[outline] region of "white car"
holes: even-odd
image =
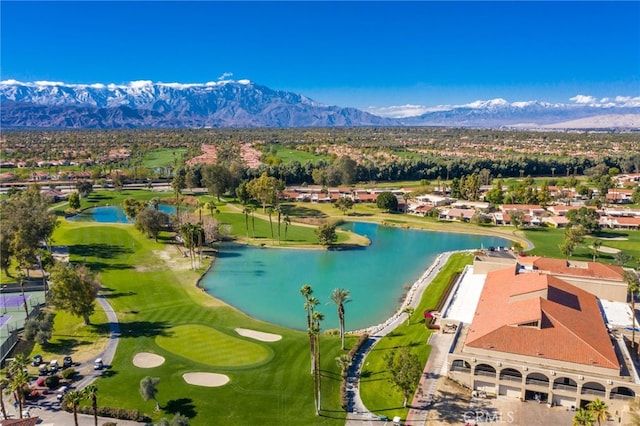
[[[102,359],[103,358],[99,358],[95,360],[94,366],[94,370],[102,370],[104,366]]]

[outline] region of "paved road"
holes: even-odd
[[[389,422],[386,418],[378,416],[368,410],[361,400],[359,392],[359,379],[363,361],[368,353],[380,339],[390,333],[399,325],[406,320],[406,314],[401,311],[407,307],[417,308],[425,290],[446,263],[453,252],[447,252],[440,255],[436,260],[410,290],[405,301],[397,313],[383,324],[369,329],[370,337],[355,355],[347,377],[348,412],[346,426],[363,426],[376,425]],[[446,340],[436,339],[437,343],[434,347],[425,368],[421,381],[422,389],[435,389],[435,384],[431,384],[437,382],[434,370],[442,367],[442,361],[436,358],[444,353],[445,359],[448,348],[443,349],[446,345]],[[416,405],[421,405],[424,409],[410,410],[409,417],[414,419],[412,424],[424,424],[428,412],[427,407],[427,401],[413,400]],[[437,370],[438,378],[441,370]],[[424,417],[421,423],[418,422]]]
[[[37,404],[30,404],[24,409],[28,410],[31,417],[38,416],[42,420],[42,424],[49,424],[59,426],[74,425],[73,414],[62,410],[54,392],[45,399],[38,400]],[[103,359],[103,362],[108,369],[111,364],[115,355],[120,335],[118,320],[116,314],[113,309],[104,297],[98,296],[97,300],[106,313],[109,323],[110,336],[105,350],[97,356]],[[81,378],[73,383],[75,390],[81,390],[93,382],[100,376],[101,372],[93,369],[94,359],[75,367]],[[117,422],[118,426],[140,426],[140,423],[115,419],[99,417],[98,424],[100,425],[108,421],[113,421]],[[94,420],[93,416],[87,415],[78,415],[78,422],[79,426],[90,426],[94,425]],[[11,418],[15,419],[19,417],[17,410],[12,410],[10,402],[5,398],[6,406]]]

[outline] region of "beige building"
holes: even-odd
[[[552,273],[525,269],[518,265],[512,265],[488,272],[472,322],[459,327],[455,343],[448,357],[448,376],[474,390],[493,395],[577,408],[598,397],[609,405],[609,412],[623,411],[640,391],[640,381],[630,359],[623,337],[610,333],[606,326],[596,296]]]

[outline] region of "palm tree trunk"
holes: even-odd
[[[97,401],[97,397],[93,396],[92,399],[92,406],[94,418],[94,426],[98,426],[98,412]]]
[[[27,304],[27,302],[24,290],[24,281],[21,277],[20,284],[23,301],[26,318],[27,319],[29,319],[29,314]]]
[[[635,327],[636,329],[635,320],[635,297],[634,292],[631,292],[632,313],[632,349],[635,349],[636,345],[635,340]]]
[[[0,408],[4,419],[8,418],[7,417],[6,408],[4,403],[4,399],[1,393],[0,395]],[[0,387],[0,392],[2,392],[2,390]]]
[[[74,403],[73,407],[73,411],[74,419],[75,426],[79,426],[78,422],[77,411],[77,407]]]

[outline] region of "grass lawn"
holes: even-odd
[[[72,261],[81,261],[98,270],[105,289],[104,293],[120,319],[121,338],[113,364],[97,382],[100,405],[125,408],[136,408],[151,415],[156,422],[162,417],[171,417],[178,412],[189,417],[192,425],[232,423],[237,425],[344,424],[345,413],[340,407],[339,395],[340,373],[334,359],[342,353],[338,336],[322,336],[323,402],[323,417],[316,417],[313,409],[312,382],[309,372],[308,338],[307,334],[257,321],[207,295],[194,286],[202,271],[190,271],[188,260],[175,255],[176,249],[146,238],[130,225],[108,225],[92,223],[63,222],[53,235],[57,245],[69,245]],[[196,371],[221,373],[230,376],[231,382],[224,387],[210,388],[188,385],[182,378],[183,373]],[[155,413],[153,401],[144,402],[138,392],[138,382],[147,375],[160,377],[158,397],[163,410]],[[161,366],[149,369],[138,368],[132,365],[133,356],[142,351],[158,354],[167,360]],[[238,327],[283,335],[282,341],[263,342],[240,336],[233,330]],[[106,331],[107,325],[96,320],[96,326]]]
[[[141,166],[145,168],[151,168],[172,166],[175,164],[175,160],[180,160],[183,154],[187,152],[187,149],[183,148],[161,148],[159,149],[155,149],[147,153],[142,160]]]
[[[614,248],[622,251],[632,258],[623,266],[630,267],[638,267],[640,260],[640,231],[621,231],[605,230],[593,235],[586,236],[584,244],[576,248],[575,252],[571,258],[576,260],[589,261],[593,261],[593,253],[588,247],[594,239],[600,240],[603,247]],[[527,253],[531,255],[539,255],[549,257],[562,258],[564,257],[559,247],[563,243],[564,239],[565,229],[547,228],[543,227],[539,228],[524,229],[523,231],[526,237],[534,244],[535,248]],[[596,259],[598,262],[609,263],[616,263],[614,254],[608,253],[600,253]]]
[[[421,366],[425,365],[430,353],[430,347],[426,343],[432,331],[426,328],[424,322],[423,311],[435,307],[453,274],[462,271],[465,265],[472,263],[472,256],[468,254],[454,254],[426,290],[418,307],[410,319],[410,324],[405,323],[396,328],[393,332],[381,339],[367,356],[361,373],[360,394],[365,406],[374,413],[392,418],[396,415],[406,419],[408,408],[402,408],[403,394],[389,382],[384,359],[385,354],[394,352],[400,348],[405,347],[419,356]]]
[[[326,155],[319,155],[299,150],[288,148],[284,148],[281,146],[276,146],[277,150],[275,156],[281,159],[283,163],[287,164],[293,161],[297,161],[301,164],[304,164],[309,161],[315,163],[321,160],[330,161],[330,157]]]

